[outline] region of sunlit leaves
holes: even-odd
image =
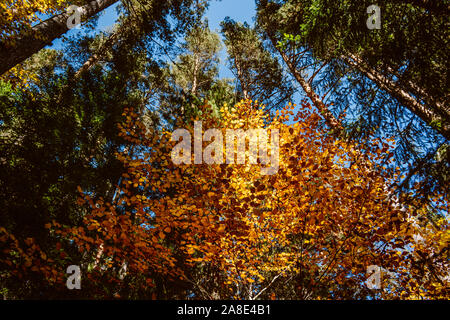
[[[250,101],[243,101],[230,108],[221,108],[218,116],[213,114],[208,105],[201,106],[203,131],[209,128],[251,128],[278,129],[280,133],[279,171],[275,175],[262,175],[260,169],[262,163],[226,164],[174,164],[169,155],[175,142],[170,141],[171,132],[150,130],[140,122],[138,114],[129,108],[124,111],[125,122],[120,125],[122,136],[133,144],[134,153],[127,149],[117,155],[126,168],[112,200],[97,199],[80,188],[80,205],[88,209],[81,227],[66,227],[52,221],[45,226],[63,242],[71,241],[84,256],[88,266],[90,284],[101,289],[105,279],[119,288],[124,284],[122,268],[127,265],[125,276],[133,285],[133,290],[161,295],[157,283],[164,278],[164,285],[169,287],[181,282],[186,289],[176,294],[185,298],[190,293],[199,298],[247,298],[343,299],[352,298],[445,298],[448,280],[444,276],[448,266],[448,221],[443,218],[435,225],[416,218],[427,212],[427,208],[402,205],[386,188],[397,179],[397,173],[379,169],[375,164],[383,160],[389,150],[388,144],[376,140],[364,153],[351,143],[329,137],[320,127],[318,117],[308,104],[303,103],[294,115],[294,105],[289,105],[272,118]],[[384,274],[382,291],[372,291],[365,285],[367,268],[372,265],[380,266]],[[15,248],[24,260],[24,268],[33,267],[35,259],[45,260],[48,255],[37,250],[33,257]],[[193,120],[178,125],[193,131]],[[97,296],[108,297],[109,292],[98,289]],[[298,120],[289,126],[285,122],[292,116]],[[33,247],[30,239],[27,245]]]

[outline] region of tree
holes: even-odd
[[[127,38],[127,46],[112,47],[105,62],[109,64],[105,71],[99,65],[82,74],[73,82],[74,73],[69,66],[76,65],[76,61],[68,61],[59,51],[44,49],[27,62],[27,66],[37,75],[37,79],[29,79],[29,89],[14,88],[2,82],[3,89],[0,102],[1,136],[1,177],[0,188],[6,197],[1,197],[0,202],[4,209],[1,219],[1,224],[12,238],[17,248],[25,246],[29,239],[33,239],[33,244],[45,251],[47,259],[66,261],[79,258],[77,251],[72,251],[70,245],[64,247],[66,256],[64,260],[60,260],[59,251],[48,250],[55,239],[43,226],[52,219],[67,226],[78,226],[85,211],[76,204],[78,185],[100,197],[112,199],[120,177],[121,165],[114,153],[128,144],[118,136],[117,124],[121,119],[124,105],[139,106],[141,114],[145,114],[146,97],[142,89],[149,85],[146,75],[153,76],[158,70],[154,61],[145,58],[154,48],[147,46],[148,51],[144,51],[140,41],[135,41],[133,50],[131,38]],[[55,297],[62,292],[54,291],[33,275],[34,271],[19,280],[12,274],[2,274],[2,285],[7,286],[9,297]],[[75,41],[72,49],[79,61],[90,54],[88,48],[92,39],[81,38]],[[28,261],[16,262],[18,266],[24,263]],[[60,272],[65,268],[62,264]]]
[[[114,154],[125,142],[117,137],[118,131],[115,124],[121,120],[121,105],[132,99],[123,92],[127,76],[118,79],[114,74],[104,75],[97,70],[66,90],[61,101],[56,102],[65,81],[53,73],[60,67],[46,66],[39,70],[39,88],[31,87],[26,92],[19,89],[13,90],[8,84],[2,83],[2,94],[0,99],[2,124],[0,129],[1,167],[0,189],[3,195],[0,202],[4,209],[0,223],[15,240],[19,249],[32,238],[33,243],[44,251],[50,260],[60,253],[48,250],[55,242],[55,238],[49,235],[43,225],[53,219],[65,225],[77,225],[84,212],[76,205],[78,184],[102,197],[111,198],[120,175],[121,165]],[[58,293],[50,291],[45,283],[28,274],[20,280],[9,274],[2,274],[2,285],[8,287],[10,296],[34,297],[51,296]],[[77,253],[66,249],[67,258],[77,257]],[[61,57],[53,63],[61,65]],[[22,263],[17,262],[16,268]]]
[[[279,6],[278,17],[281,22],[279,30],[301,36],[301,43],[314,50],[314,56],[323,61],[328,61],[332,58],[341,59],[369,78],[403,105],[448,139],[449,135],[446,120],[449,116],[445,106],[448,93],[442,79],[446,72],[445,67],[446,52],[442,50],[442,42],[446,42],[446,30],[442,27],[445,22],[442,16],[429,15],[422,10],[418,10],[412,5],[400,4],[396,1],[385,1],[379,4],[383,11],[383,25],[380,31],[369,32],[365,25],[367,18],[365,10],[371,3],[361,3],[322,1],[286,1]],[[433,86],[426,85],[425,79],[433,81]],[[263,3],[268,1],[261,1],[261,7],[265,6]],[[435,37],[427,37],[431,32]],[[436,126],[437,121],[441,124]]]
[[[206,92],[207,88],[211,88],[212,83],[218,74],[218,64],[219,60],[218,55],[221,48],[220,40],[217,34],[210,31],[207,24],[196,26],[188,32],[185,42],[182,46],[182,50],[186,52],[178,56],[178,61],[173,64],[171,72],[176,84],[181,90],[194,96],[198,95],[201,92]]]
[[[33,55],[57,38],[64,34],[69,30],[67,22],[71,14],[65,12],[56,15],[32,27],[25,25],[25,31],[19,33],[18,38],[13,41],[2,41],[0,45],[2,49],[0,55],[0,75],[4,73]],[[154,1],[143,1],[145,2],[124,1],[125,14],[129,16],[137,15],[140,22],[147,22],[155,19],[154,24],[163,23],[157,27],[169,29],[163,20],[170,13],[189,21],[189,15],[192,11],[190,7],[193,2],[192,0]],[[87,21],[108,7],[117,2],[117,0],[93,0],[84,2],[84,5],[79,8],[80,13],[83,21]],[[203,1],[197,1],[197,6],[201,7],[208,4]],[[19,30],[23,27],[22,25]]]
[[[173,125],[177,114],[181,114],[187,118],[198,112],[198,106],[207,101],[214,109],[218,110],[220,103],[227,103],[232,104],[236,99],[230,79],[218,79],[219,57],[219,53],[222,47],[222,44],[218,34],[210,30],[207,21],[201,21],[201,13],[199,13],[198,20],[187,32],[185,39],[176,50],[177,55],[173,57],[169,56],[168,62],[158,82],[158,87],[157,92],[158,100],[154,103],[158,105],[159,112],[164,113],[164,119]]]
[[[273,108],[281,108],[289,101],[293,93],[293,89],[285,79],[285,75],[277,59],[264,47],[256,30],[251,28],[246,24],[237,23],[227,17],[221,25],[229,58],[229,65],[239,83],[243,98],[255,100]]]
[[[419,196],[424,199],[436,189],[445,190],[450,163],[436,159],[447,159],[442,154],[448,144],[445,124],[448,117],[445,106],[448,92],[442,80],[446,78],[445,58],[446,52],[442,51],[442,43],[446,42],[445,28],[441,27],[444,22],[442,16],[435,16],[413,6],[390,1],[379,3],[383,12],[381,30],[368,30],[366,24],[367,19],[366,8],[370,3],[315,1],[259,1],[258,6],[258,22],[273,45],[277,48],[291,73],[324,116],[328,125],[332,128],[341,125],[350,137],[361,140],[373,135],[386,137],[395,136],[398,143],[395,153],[398,166],[408,162],[410,167],[405,169],[408,180],[400,184],[402,188],[409,188],[414,183],[420,181],[423,187]],[[433,38],[427,37],[430,33],[435,34]]]
[[[319,117],[308,104],[304,103],[294,118],[303,120],[290,126],[283,124],[292,113],[293,106],[285,109],[269,123],[264,124],[264,110],[253,107],[252,101],[243,101],[234,107],[221,109],[218,118],[207,105],[202,107],[202,129],[217,128],[223,133],[230,128],[280,130],[279,170],[277,175],[264,175],[261,170],[264,166],[257,162],[250,162],[251,150],[246,152],[248,159],[244,164],[173,164],[171,132],[157,132],[138,121],[138,115],[130,109],[125,111],[126,120],[121,129],[123,137],[134,144],[135,153],[123,152],[117,156],[126,168],[117,196],[113,200],[95,199],[84,191],[79,202],[89,208],[81,227],[68,228],[52,222],[47,226],[64,241],[70,241],[84,255],[78,263],[84,266],[83,272],[89,280],[88,289],[95,293],[95,297],[125,297],[183,298],[190,295],[205,299],[268,299],[272,297],[298,299],[412,298],[445,298],[447,264],[445,246],[448,223],[441,217],[434,232],[414,218],[415,208],[396,205],[383,188],[387,181],[396,178],[391,172],[375,172],[374,166],[389,148],[388,143],[374,143],[367,158],[360,157],[356,146],[343,140],[330,139],[319,125]],[[367,268],[373,264],[384,269],[383,290],[378,292],[365,286]],[[425,263],[432,272],[423,278],[418,257],[430,257],[430,251],[435,255]],[[273,141],[268,145],[270,158],[276,147]],[[183,124],[193,133],[192,121]],[[204,157],[209,147],[204,143]],[[225,145],[223,157],[230,145]]]
[[[48,250],[55,241],[55,235],[50,235],[43,225],[52,220],[66,226],[78,226],[85,212],[76,202],[78,193],[76,188],[79,184],[84,189],[108,200],[113,199],[119,179],[121,163],[115,158],[115,152],[127,147],[127,142],[118,137],[117,123],[121,121],[124,106],[134,105],[147,125],[157,127],[158,119],[156,112],[149,107],[153,85],[158,83],[161,65],[157,60],[172,43],[176,35],[183,32],[183,26],[192,22],[184,17],[192,10],[180,10],[184,7],[167,7],[167,3],[148,9],[141,9],[135,16],[123,19],[122,23],[133,21],[133,25],[121,24],[120,31],[113,39],[100,35],[75,37],[65,43],[65,53],[47,49],[42,50],[26,61],[22,67],[36,77],[26,79],[28,88],[13,87],[2,81],[0,126],[2,154],[0,188],[8,197],[2,197],[0,201],[4,208],[1,223],[17,250],[27,245],[29,239],[33,239],[33,244],[45,251],[47,258],[59,263],[79,259],[79,252],[67,243],[63,248],[66,256],[62,261],[58,250]],[[52,291],[44,280],[47,276],[53,279],[53,274],[47,274],[41,279],[35,277],[34,270],[18,281],[17,274],[2,273],[2,284],[7,288],[9,297],[55,297],[61,294],[66,297],[68,292]],[[98,53],[96,62],[81,71],[79,67],[94,53]],[[167,21],[169,13],[173,17],[170,26]],[[29,261],[16,261],[18,266]],[[59,273],[66,267],[60,265]],[[156,43],[163,41],[163,46]]]
[[[448,299],[448,192],[443,188],[423,188],[437,177],[443,187],[450,154],[445,138],[406,108],[393,92],[400,89],[431,111],[438,111],[440,100],[431,92],[446,92],[437,78],[437,88],[415,80],[435,79],[442,70],[442,53],[427,57],[436,62],[429,76],[424,73],[410,39],[421,39],[420,32],[407,22],[405,32],[395,29],[394,36],[406,35],[405,56],[415,58],[406,67],[394,51],[378,65],[372,59],[395,43],[383,32],[373,31],[367,39],[361,32],[365,27],[366,12],[350,1],[330,4],[328,14],[340,22],[348,19],[338,14],[348,10],[350,17],[365,23],[354,34],[330,21],[321,21],[327,1],[260,1],[256,28],[227,19],[221,24],[230,65],[237,83],[218,77],[220,39],[202,18],[207,1],[169,1],[129,1],[119,5],[119,21],[112,31],[66,38],[63,51],[42,49],[17,67],[27,74],[0,82],[0,204],[3,210],[0,219],[0,282],[2,295],[7,298],[252,299]],[[6,33],[31,31],[35,13],[52,13],[54,1],[31,1],[35,7],[24,6],[23,12],[8,11],[8,17],[21,15],[17,25],[4,19]],[[398,5],[415,18],[443,20],[426,1],[417,6]],[[405,158],[432,173],[418,185],[414,168],[403,178],[402,157],[393,158],[402,148]],[[290,74],[312,102],[280,108],[292,94]],[[66,290],[67,265],[80,266],[83,290]],[[370,269],[382,272],[381,290],[373,290],[366,282]],[[387,7],[388,17],[401,14],[393,0]],[[368,48],[372,36],[379,37],[383,48]],[[317,38],[325,29],[335,31],[335,37]],[[355,47],[353,36],[361,39],[361,48]],[[418,147],[407,149],[403,142],[416,143]],[[399,182],[408,184],[403,188],[392,188]],[[302,28],[298,34],[294,32],[297,22]],[[280,60],[286,65],[289,74],[285,74]],[[253,98],[238,102],[244,96]]]
[[[30,29],[33,24],[40,21],[39,16],[41,14],[48,14],[46,15],[54,14],[63,10],[67,4],[67,1],[44,0],[31,0],[20,3],[20,4],[13,0],[6,0],[2,2],[0,9],[1,10],[0,27],[1,30],[0,37],[1,42],[7,42],[11,43],[12,40],[25,30]],[[73,4],[79,4],[81,1],[77,1]]]
[[[0,74],[2,74],[28,58],[65,33],[69,30],[67,22],[71,14],[66,12],[54,16],[34,26],[29,30],[26,31],[25,35],[21,36],[12,43],[2,43],[2,49],[0,55]],[[89,19],[93,16],[118,1],[116,0],[93,0],[81,7],[80,12],[85,19]]]

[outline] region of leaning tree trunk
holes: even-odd
[[[33,55],[46,46],[51,44],[53,40],[58,38],[69,30],[67,22],[71,15],[67,13],[61,13],[50,18],[42,22],[35,26],[25,35],[16,39],[15,44],[10,46],[5,46],[4,44],[0,44],[0,75],[4,73]],[[88,20],[93,16],[118,1],[119,0],[94,0],[81,7],[80,11],[81,15],[82,21]]]
[[[448,108],[442,105],[434,105],[439,110],[435,110],[430,106],[424,105],[400,86],[398,86],[396,82],[388,78],[372,68],[356,55],[349,54],[349,55],[341,57],[343,61],[363,74],[369,79],[373,81],[382,89],[388,93],[400,103],[432,127],[448,140],[450,140],[450,124],[448,119],[450,119],[450,112]]]
[[[77,71],[74,75],[73,79],[76,80],[80,78],[82,74],[90,69],[98,63],[102,59],[118,40],[124,31],[124,25],[122,24],[118,29],[112,33],[95,53],[93,53]],[[126,20],[125,23],[129,22],[129,20]]]
[[[339,135],[343,133],[344,131],[343,127],[339,120],[335,117],[329,109],[315,92],[309,83],[301,74],[300,72],[285,53],[277,46],[275,38],[271,35],[268,35],[273,45],[278,51],[289,70],[292,75],[300,85],[308,97],[313,102],[314,106],[318,109],[319,113],[323,116],[328,127],[333,130],[333,134]]]

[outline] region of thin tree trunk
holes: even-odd
[[[241,85],[241,88],[243,92],[244,98],[245,99],[247,100],[250,99],[250,94],[249,96],[247,85],[244,78],[242,68],[236,55],[234,59],[236,69],[237,71],[238,78]]]
[[[105,57],[106,54],[109,49],[111,49],[114,44],[115,44],[123,30],[123,26],[120,26],[117,30],[112,33],[96,52],[80,67],[74,75],[74,79],[78,79],[83,73],[87,71],[91,68],[96,64],[98,63],[98,61]]]
[[[450,108],[444,105],[449,102],[449,96],[445,95],[441,97],[434,97],[430,96],[427,92],[418,85],[410,80],[402,79],[402,75],[388,65],[386,70],[397,78],[396,84],[403,87],[406,90],[411,93],[416,97],[423,101],[427,106],[431,108],[442,117],[445,119],[450,119]]]
[[[200,63],[198,55],[196,55],[194,62],[193,78],[193,82],[191,90],[191,93],[194,97],[197,93],[198,87],[198,73],[197,75],[200,66],[199,65]]]
[[[277,49],[286,65],[287,65],[289,70],[294,77],[303,89],[306,94],[310,99],[318,110],[320,114],[324,117],[326,123],[333,131],[337,135],[342,134],[344,130],[342,125],[339,120],[334,117],[334,116],[328,108],[314,91],[310,84],[301,74],[286,54],[282,50],[277,47],[276,42],[274,38],[269,36],[272,43]]]
[[[68,31],[67,21],[72,16],[66,12],[52,17],[40,23],[32,28],[27,34],[16,40],[16,44],[12,46],[7,47],[3,44],[0,44],[0,75],[4,73],[33,55],[39,51],[47,45],[49,45],[56,39]],[[119,0],[94,0],[81,7],[80,11],[81,13],[82,21],[89,20],[93,16],[118,1]]]

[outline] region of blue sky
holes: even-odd
[[[242,22],[246,22],[251,25],[253,24],[253,18],[255,14],[256,7],[255,6],[255,0],[226,0],[218,1],[216,0],[211,2],[209,9],[206,15],[209,21],[210,27],[213,31],[219,31],[220,27],[219,25],[221,21],[223,21],[226,16],[228,16],[234,20]]]
[[[253,24],[253,18],[255,14],[256,7],[255,4],[255,0],[212,0],[206,15],[208,19],[211,30],[219,32],[220,28],[220,22],[224,20],[228,16],[236,21],[245,22],[251,25]],[[114,23],[117,16],[115,9],[117,5],[117,3],[104,11],[100,17],[98,26],[100,30],[105,30]]]

